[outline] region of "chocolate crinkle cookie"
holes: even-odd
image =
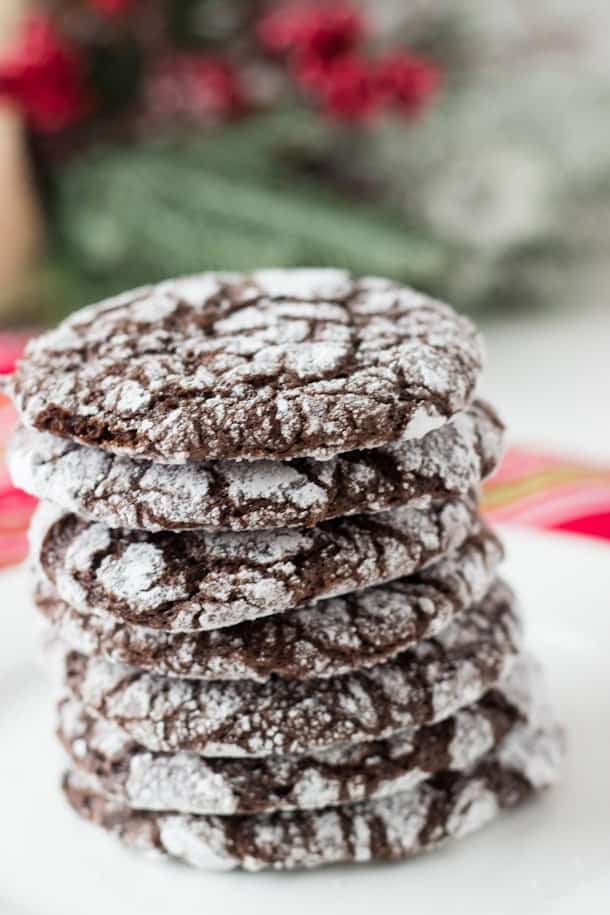
[[[337,268],[202,274],[141,288],[82,310],[30,343],[9,384],[21,420],[8,455],[14,483],[41,500],[30,529],[35,604],[42,615],[46,646],[59,662],[63,687],[57,734],[70,762],[63,788],[73,810],[134,846],[200,867],[255,870],[406,858],[471,832],[557,780],[564,742],[546,699],[539,668],[524,651],[522,624],[513,593],[498,575],[504,549],[481,515],[480,485],[500,464],[504,427],[491,406],[476,398],[482,363],[481,341],[472,324],[439,301],[388,279],[355,277]]]
[[[459,772],[444,771],[409,791],[374,800],[316,810],[245,816],[210,816],[136,810],[103,794],[95,780],[81,770],[72,770],[65,775],[63,785],[68,801],[80,816],[109,830],[133,848],[154,850],[202,869],[229,870],[240,867],[246,870],[309,868],[336,863],[403,859],[473,833],[498,816],[501,811],[515,807],[537,792],[553,785],[559,778],[563,753],[563,738],[560,729],[550,720],[535,727],[523,725],[512,730],[498,746],[471,767]]]
[[[252,462],[212,461],[173,466],[119,456],[66,439],[21,428],[13,439],[8,459],[13,478],[20,488],[86,518],[117,527],[148,530],[248,530],[285,527],[311,527],[330,518],[365,512],[371,513],[415,502],[467,494],[496,468],[502,449],[503,426],[489,405],[477,402],[450,422],[424,437],[379,448],[346,453],[326,461],[304,458],[285,461],[260,460]]]
[[[419,438],[465,408],[471,401],[481,369],[481,342],[473,326],[449,307],[411,289],[380,278],[357,279],[341,270],[267,270],[249,274],[204,274],[137,289],[73,314],[56,329],[31,342],[12,382],[13,395],[25,426],[112,452],[171,464],[212,459],[285,459],[295,457],[329,458],[343,452]]]
[[[201,682],[187,679],[173,680],[68,650],[64,661],[65,683],[71,695],[81,701],[88,711],[118,725],[139,743],[153,751],[170,752],[183,749],[211,756],[262,756],[308,752],[345,743],[384,738],[400,730],[435,723],[474,702],[508,673],[522,648],[522,633],[511,590],[499,581],[479,605],[471,609],[434,638],[423,641],[382,665],[341,676],[303,681],[275,677],[261,684],[250,680]]]
[[[401,731],[389,738],[347,745],[302,756],[275,756],[259,758],[208,758],[189,752],[162,753],[148,751],[113,723],[90,715],[79,701],[66,696],[58,705],[58,735],[75,768],[94,777],[100,793],[135,809],[196,814],[233,815],[328,807],[383,797],[410,790],[440,771],[459,771],[472,766],[516,727],[526,722],[532,727],[551,717],[539,668],[529,657],[521,657],[504,680],[478,700],[437,724]]]
[[[274,675],[302,680],[339,675],[388,660],[424,638],[430,638],[446,627],[457,615],[482,600],[494,581],[503,552],[498,540],[483,524],[455,551],[412,576],[358,592],[326,600],[307,607],[226,628],[196,633],[166,632],[119,622],[111,617],[75,610],[61,600],[48,580],[39,575],[34,596],[35,603],[63,641],[82,654],[103,656],[113,661],[167,676],[219,680],[265,680]]]
[[[34,520],[31,533],[33,556],[62,599],[80,611],[107,615],[124,622],[170,631],[194,631],[223,627],[285,611],[325,598],[372,586],[414,573],[460,546],[480,523],[474,493],[423,506],[414,505],[372,515],[359,515],[327,521],[315,527],[212,534],[203,531],[150,533],[111,529],[43,504]]]

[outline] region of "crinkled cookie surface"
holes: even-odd
[[[25,426],[114,452],[169,463],[211,459],[282,459],[307,456],[327,458],[343,452],[420,437],[466,407],[471,400],[481,368],[481,342],[473,326],[451,308],[409,288],[378,278],[357,279],[340,270],[267,270],[249,275],[208,273],[137,289],[73,314],[57,328],[30,343],[12,381],[13,394]]]
[[[251,530],[315,525],[330,518],[363,512],[372,513],[426,499],[462,495],[474,488],[496,468],[502,451],[503,426],[488,405],[478,402],[426,437],[375,449],[350,452],[326,461],[304,458],[287,461],[205,461],[173,466],[119,456],[54,436],[21,429],[14,435],[8,459],[14,483],[28,492],[84,517],[115,527],[149,530]]]

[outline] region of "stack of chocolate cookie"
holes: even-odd
[[[65,693],[59,704],[59,736],[70,759],[63,790],[76,812],[136,844],[206,867],[283,868],[347,861],[402,858],[467,833],[556,779],[561,753],[561,737],[547,708],[536,664],[523,653],[521,628],[512,592],[497,576],[502,547],[478,515],[477,486],[499,461],[503,429],[493,410],[473,397],[481,365],[480,342],[472,326],[446,306],[381,278],[359,279],[336,270],[269,270],[247,275],[209,274],[143,288],[76,313],[56,330],[32,342],[12,381],[22,421],[10,454],[14,482],[44,499],[31,529],[37,604],[62,641]]]

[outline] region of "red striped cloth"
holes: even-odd
[[[483,504],[486,515],[492,522],[516,524],[539,528],[566,531],[610,540],[610,469],[520,448],[511,448],[498,472],[485,486]],[[0,393],[0,567],[22,561],[27,551],[26,531],[36,500],[12,486],[5,466],[4,455],[8,439],[16,421],[15,411],[7,397]],[[27,338],[25,334],[0,333],[0,374],[11,374]]]
[[[0,392],[0,567],[20,562],[25,557],[27,550],[27,540],[26,533],[30,518],[36,504],[36,500],[13,486],[8,475],[4,458],[7,443],[16,421],[15,411],[8,397]],[[27,339],[27,335],[23,334],[0,333],[0,375],[6,375],[11,373]]]
[[[498,473],[485,485],[484,508],[490,520],[552,530],[563,530],[610,540],[610,468],[512,447],[508,452]]]

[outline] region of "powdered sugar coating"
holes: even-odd
[[[246,459],[314,456],[325,459],[341,452],[422,436],[469,404],[481,369],[481,343],[472,325],[447,306],[409,288],[375,278],[357,280],[340,270],[265,271],[250,275],[205,274],[141,288],[73,314],[56,329],[31,342],[12,382],[15,399],[25,425],[118,453],[170,463],[219,458]]]
[[[422,639],[431,637],[444,628],[455,616],[483,598],[493,582],[503,552],[499,542],[490,531],[481,526],[459,549],[413,576],[353,594],[322,601],[313,606],[227,628],[197,633],[169,633],[126,624],[107,617],[75,611],[59,598],[52,586],[41,576],[36,587],[36,602],[62,640],[82,654],[104,656],[111,660],[168,676],[228,680],[251,679],[263,681],[273,675],[301,679],[335,676],[387,660]]]
[[[402,859],[472,833],[493,819],[502,810],[516,806],[535,792],[548,788],[559,779],[563,754],[562,734],[550,720],[537,728],[519,726],[508,736],[514,748],[510,764],[502,759],[502,745],[464,773],[442,773],[412,790],[371,801],[312,811],[282,812],[272,814],[220,817],[134,811],[121,802],[103,797],[92,778],[77,770],[66,774],[63,791],[78,814],[117,834],[128,845],[160,851],[196,867],[225,870],[240,867],[246,870],[310,868],[328,864]]]
[[[502,447],[502,424],[486,404],[477,403],[445,425],[423,438],[368,451],[352,452],[324,462],[306,458],[286,462],[265,460],[253,462],[215,461],[172,466],[118,456],[51,435],[20,429],[15,436],[8,457],[15,485],[83,517],[117,527],[151,530],[219,529],[238,530],[315,525],[329,518],[362,512],[375,512],[426,498],[465,494],[496,468]]]
[[[234,625],[412,574],[458,547],[478,525],[475,496],[466,496],[426,505],[413,505],[369,516],[361,515],[328,521],[316,527],[210,534],[205,532],[157,533],[113,530],[43,504],[34,519],[32,529],[33,556],[64,601],[82,612],[109,615],[120,621],[171,631],[195,631]]]
[[[70,651],[66,658],[66,682],[71,694],[83,702],[88,711],[122,727],[134,740],[152,751],[188,750],[211,756],[264,756],[276,754],[300,754],[345,743],[384,738],[400,730],[433,723],[478,700],[483,693],[508,674],[521,646],[521,631],[509,588],[498,582],[479,606],[472,608],[433,639],[423,641],[385,664],[343,676],[306,681],[274,679],[261,683],[250,681],[230,682],[169,679]]]
[[[94,776],[100,792],[133,808],[144,810],[170,810],[182,813],[227,815],[318,808],[356,802],[411,790],[438,771],[468,769],[520,723],[527,721],[530,727],[549,716],[539,670],[530,659],[521,657],[505,681],[473,705],[432,726],[400,732],[387,739],[340,747],[303,757],[283,756],[258,759],[208,759],[193,753],[152,753],[139,746],[114,724],[90,716],[77,701],[66,697],[59,705],[59,736],[75,767]]]

